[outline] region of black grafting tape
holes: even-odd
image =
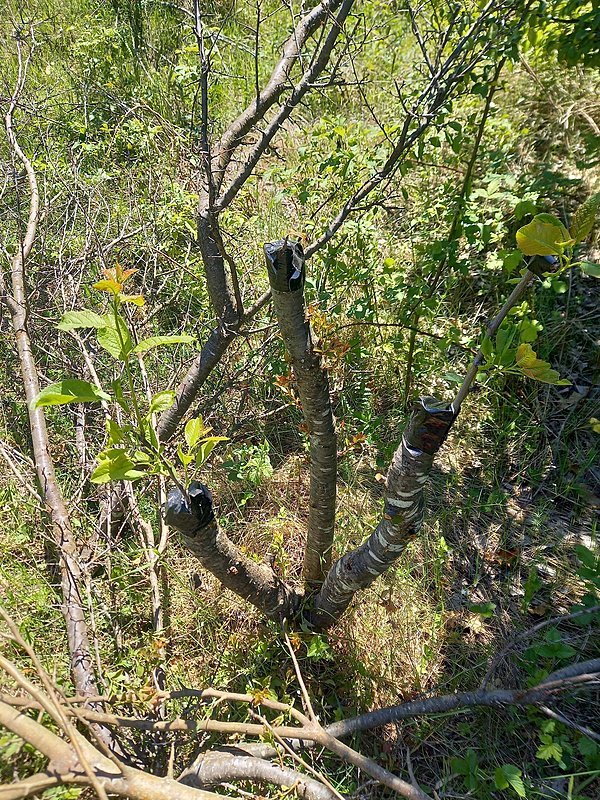
[[[454,420],[454,412],[450,406],[432,397],[424,397],[416,404],[406,437],[410,446],[430,455],[434,455],[443,443]]]
[[[206,486],[197,481],[193,481],[190,485],[188,490],[189,502],[177,487],[170,490],[163,508],[163,518],[168,525],[178,530],[186,536],[193,537],[203,528],[214,520],[214,513],[211,493]]]
[[[270,243],[265,243],[264,250],[267,265],[269,280],[272,289],[279,292],[290,293],[303,289],[305,275],[304,254],[300,242],[291,241],[286,238]]]

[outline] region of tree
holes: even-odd
[[[86,358],[89,380],[67,379],[40,389],[25,313],[27,265],[40,217],[36,171],[15,133],[15,120],[35,43],[32,26],[28,31],[28,55],[23,59],[23,32],[16,34],[19,73],[6,116],[7,137],[14,161],[23,165],[28,182],[30,203],[27,227],[11,259],[12,291],[2,288],[10,309],[28,400],[34,451],[43,498],[51,512],[63,578],[65,609],[76,694],[93,698],[91,708],[73,716],[89,723],[105,754],[80,741],[69,720],[74,706],[58,696],[10,620],[13,641],[26,649],[44,683],[45,694],[35,693],[16,668],[10,673],[67,734],[70,746],[3,704],[3,724],[37,747],[54,765],[43,786],[69,781],[89,783],[100,795],[109,791],[138,797],[183,790],[151,781],[117,761],[118,778],[99,776],[111,770],[108,752],[116,746],[109,727],[126,728],[133,721],[109,716],[101,708],[81,598],[81,569],[66,508],[50,457],[43,407],[71,402],[102,402],[106,411],[109,441],[91,478],[97,482],[122,480],[133,521],[144,537],[150,567],[155,629],[163,631],[158,554],[167,545],[164,528],[157,546],[151,526],[143,518],[130,481],[155,475],[177,482],[165,502],[165,521],[181,532],[186,546],[221,582],[277,621],[304,619],[317,630],[336,624],[354,597],[394,563],[420,528],[424,510],[423,490],[434,459],[482,365],[495,363],[489,346],[512,307],[519,301],[537,274],[553,270],[534,260],[489,326],[486,337],[452,404],[427,397],[418,402],[388,471],[382,519],[365,543],[331,565],[334,529],[337,443],[327,372],[304,303],[305,262],[325,250],[352,217],[384,208],[408,162],[418,156],[426,132],[445,127],[453,103],[476,74],[483,80],[485,101],[448,238],[451,245],[458,231],[492,97],[505,62],[513,55],[530,6],[517,2],[489,2],[481,8],[428,6],[431,17],[408,4],[405,22],[397,26],[392,17],[375,22],[382,9],[369,3],[360,8],[351,0],[326,0],[297,17],[276,63],[265,81],[258,47],[265,19],[259,2],[252,34],[255,92],[249,104],[219,131],[211,111],[211,90],[218,84],[213,64],[220,37],[196,1],[190,16],[198,50],[200,119],[197,128],[198,186],[197,241],[216,325],[175,392],[150,393],[145,406],[136,396],[145,380],[143,356],[153,348],[189,342],[189,334],[147,337],[136,342],[124,308],[143,304],[141,295],[128,295],[124,288],[132,273],[118,266],[108,269],[95,287],[109,295],[109,312],[67,311],[60,324],[61,331],[95,330],[98,344],[122,365],[123,374],[108,393],[102,387],[91,360]],[[211,371],[270,300],[287,351],[310,441],[310,505],[304,563],[305,593],[283,583],[273,569],[245,555],[220,528],[207,486],[179,478],[167,445],[185,419]],[[266,153],[275,146],[287,123],[316,92],[354,84],[380,131],[379,152],[346,184],[344,173],[320,217],[331,215],[306,247],[290,235],[264,246],[270,290],[248,302],[240,268],[229,252],[228,214],[243,194]],[[361,56],[371,45],[374,28],[388,26],[392,37],[409,31],[422,58],[412,83],[392,75],[401,113],[397,123],[384,122],[371,104]],[[319,743],[406,797],[425,797],[420,789],[393,776],[343,744],[317,722],[306,696],[307,716],[267,699],[226,695],[226,701],[258,704],[292,716],[302,724],[301,734],[259,718],[255,728],[235,727],[236,731],[260,735],[273,728],[276,740],[295,738]],[[280,783],[303,780],[305,796],[332,797],[335,791],[266,764],[250,750],[241,765],[230,755],[219,754],[213,763],[219,783],[233,775]],[[538,217],[532,223],[544,229],[537,239],[549,250],[521,247],[527,256],[557,256],[559,271],[569,268],[572,243],[585,239],[591,228],[568,231],[557,219]],[[185,424],[186,451],[178,449],[185,475],[193,459],[202,464],[218,441],[197,417]],[[465,703],[541,702],[564,677],[561,673],[522,696],[481,694]],[[551,383],[559,378],[530,348],[513,352],[514,368]],[[442,258],[426,289],[435,292],[447,261]],[[577,678],[598,671],[595,661],[572,673]],[[132,2],[132,26],[143,26],[138,4]],[[598,204],[596,196],[582,214],[592,218]],[[186,729],[233,731],[219,724]],[[426,290],[406,316],[409,321],[427,295]],[[18,786],[10,796],[24,796],[30,788]],[[197,778],[212,765],[203,762],[197,768]],[[371,717],[363,727],[379,724],[382,717]],[[223,30],[229,21],[226,15],[218,22]],[[448,700],[427,709],[446,708]],[[162,723],[140,726],[153,731]],[[360,724],[349,721],[348,733]]]

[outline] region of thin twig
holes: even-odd
[[[549,626],[558,624],[576,619],[589,614],[593,614],[600,611],[600,603],[599,604],[571,613],[551,618],[543,621],[516,635],[507,642],[504,646],[494,657],[480,685],[480,689],[486,689],[494,673],[500,664],[511,650],[520,642],[532,638],[535,634]]]
[[[282,628],[287,647],[291,657],[296,675],[300,688],[302,694],[303,700],[309,719],[314,722],[318,722],[318,718],[313,709],[309,694],[306,687],[293,647],[284,624]]]

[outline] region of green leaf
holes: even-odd
[[[482,341],[481,346],[481,351],[482,353],[488,361],[492,359],[493,355],[493,344],[491,340],[487,334],[485,334]]]
[[[512,788],[519,797],[526,797],[526,793],[522,778],[522,772],[516,766],[509,764],[505,764],[495,770],[494,777],[495,787],[501,790]]]
[[[514,326],[508,327],[503,326],[498,331],[496,335],[496,353],[501,354],[509,348],[516,332],[516,328]]]
[[[503,266],[506,271],[510,274],[521,265],[523,258],[522,253],[518,250],[513,250],[506,255],[503,260]]]
[[[520,251],[528,256],[539,255],[557,255],[563,252],[563,244],[569,240],[569,233],[561,222],[550,214],[538,214],[529,224],[524,226],[517,231],[516,236],[517,245]]]
[[[110,418],[106,420],[106,425],[109,437],[110,444],[117,444],[123,441],[125,435],[125,431],[118,423]]]
[[[536,340],[539,332],[544,328],[537,320],[531,320],[527,318],[523,318],[519,324],[519,333],[520,341],[526,343],[530,343]]]
[[[119,315],[116,319],[116,323],[114,327],[105,327],[98,330],[97,334],[98,344],[117,360],[126,362],[132,350],[133,345],[127,325],[124,319]]]
[[[67,379],[50,385],[41,390],[32,403],[32,408],[36,408],[44,406],[60,405],[75,402],[96,402],[102,399],[110,402],[111,397],[103,391],[87,381],[76,379]]]
[[[198,448],[198,452],[196,458],[196,462],[197,466],[201,466],[205,462],[212,451],[217,444],[222,441],[227,441],[228,437],[209,437],[201,442]]]
[[[322,636],[318,634],[313,634],[307,647],[307,658],[325,659],[330,660],[333,656],[329,645]]]
[[[588,755],[595,755],[598,751],[598,745],[591,739],[584,735],[577,743],[577,747],[580,754],[584,756]]]
[[[450,763],[453,771],[460,775],[464,776],[464,784],[470,791],[474,791],[478,789],[481,783],[480,779],[479,760],[475,751],[471,748],[469,748],[464,758],[452,758]]]
[[[178,456],[183,466],[187,468],[194,459],[194,455],[189,453],[184,453],[181,447],[182,446],[178,446],[178,451],[177,449]]]
[[[153,461],[153,457],[146,452],[140,450],[136,450],[133,454],[133,459],[137,465],[145,464],[150,465]]]
[[[111,448],[100,453],[98,457],[98,465],[90,477],[92,483],[100,484],[120,480],[133,480],[143,477],[146,473],[146,469],[139,469],[137,464],[130,458],[124,450],[116,448]]]
[[[160,447],[160,446],[156,432],[152,423],[151,414],[149,413],[141,419],[141,425],[144,437],[145,440],[157,451]]]
[[[121,295],[120,298],[121,302],[126,303],[131,303],[139,307],[143,306],[145,303],[145,298],[140,293],[136,295]]]
[[[529,343],[521,343],[517,349],[516,356],[516,363],[523,374],[537,381],[554,385],[571,385],[571,382],[565,379],[561,379],[559,373],[555,370],[551,368],[549,363],[539,359]]]
[[[528,215],[535,215],[537,211],[537,206],[530,200],[520,200],[516,205],[514,211],[515,218],[520,221],[524,217]]]
[[[559,763],[562,761],[563,750],[560,745],[553,741],[552,737],[549,735],[541,735],[542,744],[539,747],[536,756],[538,759],[548,761],[552,759]]]
[[[577,209],[573,216],[570,228],[570,234],[577,242],[581,242],[585,240],[593,228],[600,205],[600,191],[592,196]]]
[[[198,417],[189,420],[186,424],[184,430],[184,437],[189,449],[192,451],[200,439],[212,429],[205,426],[202,417]]]
[[[196,340],[193,336],[182,334],[183,335],[163,336],[150,337],[139,342],[133,349],[133,353],[143,353],[160,346],[173,345],[181,343],[190,343]]]
[[[58,330],[69,331],[84,328],[101,328],[107,326],[108,322],[106,317],[99,315],[93,311],[86,309],[79,311],[72,311],[65,313],[61,320],[57,325]]]
[[[170,390],[159,392],[153,396],[150,404],[149,413],[159,413],[164,411],[171,407],[175,401],[176,393]]]
[[[488,618],[492,617],[496,609],[496,604],[490,600],[486,602],[469,606],[469,610],[473,613],[480,614],[484,618]]]
[[[449,371],[443,374],[442,376],[445,381],[456,384],[461,384],[464,378],[465,377],[455,372]]]
[[[557,294],[563,294],[567,292],[568,286],[567,282],[560,280],[552,279],[550,280],[552,290]]]
[[[580,266],[581,271],[585,274],[592,277],[600,278],[600,265],[590,262],[583,262]]]
[[[115,396],[116,400],[122,409],[128,414],[130,413],[130,409],[129,404],[125,396],[123,391],[123,387],[120,379],[116,379],[111,382],[111,386]]]
[[[596,569],[597,561],[596,555],[588,548],[578,543],[575,547],[575,551],[579,559],[586,568],[592,569]]]
[[[93,284],[93,288],[98,290],[107,292],[114,295],[118,295],[122,288],[122,284],[118,283],[118,282],[111,278],[109,279],[103,279]]]
[[[541,35],[541,31],[540,31],[534,27],[530,26],[527,31],[527,36],[528,40],[532,47],[535,47],[536,44]]]

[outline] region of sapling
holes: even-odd
[[[210,435],[212,430],[198,417],[188,420],[184,430],[186,448],[179,444],[177,452],[183,475],[166,455],[164,445],[158,438],[155,421],[156,415],[170,408],[175,401],[175,391],[159,391],[147,402],[141,401],[136,390],[134,361],[156,347],[194,343],[194,337],[187,334],[148,337],[135,343],[134,333],[122,309],[130,303],[140,308],[146,302],[142,294],[126,294],[125,285],[138,270],[123,268],[118,262],[115,267],[103,270],[104,277],[92,287],[108,295],[108,309],[103,315],[89,309],[67,312],[57,326],[59,330],[91,329],[95,331],[98,345],[122,367],[122,375],[111,382],[111,393],[99,385],[80,379],[68,378],[43,388],[32,403],[34,407],[101,401],[106,409],[107,444],[97,455],[97,465],[90,477],[91,482],[98,484],[122,480],[132,480],[154,476],[168,477],[187,496],[186,488],[191,480],[190,468],[193,462],[198,468],[206,461],[215,446],[227,437]]]

